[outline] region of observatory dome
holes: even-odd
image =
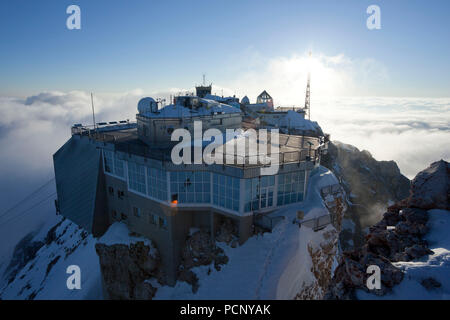
[[[142,114],[156,112],[157,110],[157,104],[155,100],[153,98],[149,97],[144,97],[146,98],[142,98],[138,103],[138,110],[139,114]]]

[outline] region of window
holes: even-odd
[[[124,195],[124,192],[120,190],[117,190],[118,197],[119,199],[123,199]]]
[[[170,176],[171,200],[174,203],[191,203],[211,203],[211,174],[208,172],[202,172],[198,171],[196,172],[171,172]]]
[[[123,178],[125,177],[124,172],[124,161],[120,159],[119,159],[117,154],[115,154],[114,159],[114,173],[115,175]]]
[[[147,195],[154,198],[164,201],[167,201],[168,197],[167,192],[167,176],[166,171],[162,169],[152,168],[147,167],[147,185],[148,183],[147,191]]]
[[[158,216],[151,213],[149,213],[149,223],[155,225],[155,226],[158,225],[159,218]]]
[[[223,207],[235,211],[239,211],[240,185],[240,179],[238,178],[217,174],[213,174],[213,203],[218,206]]]
[[[103,150],[104,156],[104,166],[105,172],[112,173],[113,173],[113,154],[112,152],[107,150]]]
[[[274,202],[274,192],[275,176],[262,176],[262,177],[250,179],[245,179],[245,196],[244,211],[247,212],[254,211],[262,209],[273,206]]]
[[[114,195],[114,191],[113,187],[109,186],[108,188],[109,194],[113,196]]]
[[[128,217],[126,217],[128,216],[123,213],[121,213],[121,219],[123,220],[127,220]]]
[[[136,207],[133,207],[133,214],[135,217],[139,217],[141,216],[140,211],[140,209]]]
[[[142,193],[146,194],[145,167],[136,163],[132,162],[128,162],[128,168],[129,188],[132,190]]]
[[[166,218],[162,217],[159,217],[159,227],[163,229],[167,229],[167,222]]]
[[[112,210],[112,215],[113,219],[116,219],[117,217],[117,212],[114,210]]]
[[[303,197],[305,184],[305,171],[299,171],[295,172],[284,174],[279,175],[278,180],[278,190],[277,205],[279,206],[286,205],[292,203],[303,201]]]

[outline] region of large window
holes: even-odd
[[[113,173],[113,152],[106,150],[104,150],[104,160],[105,172]]]
[[[171,172],[170,176],[171,186],[170,184],[171,192],[171,201],[174,203],[211,203],[211,176],[209,172],[202,172],[198,171],[196,172]]]
[[[129,188],[132,190],[142,193],[146,193],[145,169],[145,167],[136,163],[132,162],[128,162],[128,168]]]
[[[114,159],[114,173],[115,175],[123,178],[124,177],[124,161],[120,159],[119,159],[117,154],[115,154]]]
[[[279,175],[278,180],[278,193],[277,204],[278,206],[285,205],[292,203],[303,201],[304,190],[305,180],[305,171],[299,171],[295,172],[284,174]]]
[[[240,179],[228,176],[217,174],[213,174],[213,203],[218,206],[221,207],[236,211],[239,211],[240,185]]]
[[[153,168],[147,168],[147,184],[148,182],[147,194],[152,197],[164,201],[168,201],[167,190],[167,180],[166,171],[164,170]]]
[[[125,177],[124,172],[124,161],[118,158],[118,155],[113,153],[112,151],[107,150],[103,150],[104,158],[104,162],[105,172],[107,172],[123,178]]]
[[[254,211],[265,208],[273,206],[274,202],[274,192],[275,176],[263,176],[259,178],[247,179],[245,181],[245,198],[244,211],[247,212]]]

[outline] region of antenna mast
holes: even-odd
[[[96,128],[95,116],[94,105],[93,98],[93,94],[91,91],[91,99],[92,113],[93,119],[94,131]]]
[[[308,118],[309,121],[310,119],[310,73],[308,70],[307,83],[306,91],[305,104],[304,109],[307,114]],[[309,57],[311,57],[311,52],[309,52]]]

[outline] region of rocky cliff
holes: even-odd
[[[147,300],[152,299],[156,291],[155,283],[164,284],[164,279],[160,265],[161,259],[158,251],[150,240],[137,237],[130,234],[126,226],[121,223],[114,223],[108,230],[95,246],[99,258],[103,284],[104,294],[104,298],[118,300]]]
[[[327,206],[329,211],[335,218],[333,225],[328,227],[319,233],[320,237],[311,237],[307,244],[308,260],[310,259],[311,266],[309,271],[312,275],[312,279],[311,283],[304,282],[301,289],[294,299],[300,300],[321,300],[327,291],[332,277],[335,265],[337,261],[338,251],[339,232],[341,231],[343,217],[346,209],[344,192],[335,198],[334,206]]]
[[[381,220],[370,228],[363,245],[360,249],[344,252],[336,269],[328,291],[326,297],[330,299],[355,299],[355,290],[361,290],[379,295],[383,295],[391,291],[394,286],[399,284],[404,279],[404,272],[394,264],[395,262],[415,260],[434,253],[428,246],[428,242],[423,238],[429,230],[427,223],[430,209],[439,209],[448,210],[449,206],[450,182],[450,167],[448,162],[441,160],[430,165],[430,167],[419,173],[412,182],[409,196],[389,207]],[[365,284],[368,276],[366,272],[369,265],[378,265],[381,270],[381,289],[369,290]],[[425,284],[436,283],[434,279],[426,279]]]
[[[329,143],[329,147],[328,154],[323,157],[322,164],[333,172],[348,195],[348,201],[349,207],[345,216],[344,226],[340,236],[341,246],[345,249],[351,249],[354,247],[360,247],[364,241],[364,229],[380,220],[387,206],[407,197],[409,194],[410,183],[409,179],[402,175],[397,165],[394,161],[376,161],[369,152],[365,150],[361,151],[353,146],[336,141]]]

